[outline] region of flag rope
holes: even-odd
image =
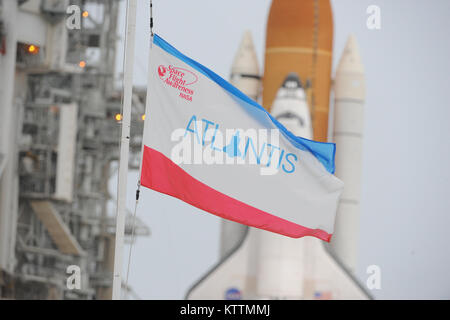
[[[139,204],[140,189],[141,185],[140,184],[140,179],[137,185],[136,196],[136,198],[134,210],[132,224],[132,231],[130,247],[128,261],[127,265],[126,282],[126,288],[125,286],[126,292],[126,297],[128,297],[128,291],[129,293],[128,284],[130,267],[131,263],[132,251],[134,242],[135,234],[135,225],[137,212],[138,202]]]

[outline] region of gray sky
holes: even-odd
[[[389,0],[332,0],[335,27],[334,46],[334,68],[337,63],[349,34],[353,33],[357,38],[365,67],[367,92],[365,116],[361,221],[358,277],[365,283],[367,266],[373,264],[380,265],[382,274],[381,289],[372,292],[375,297],[389,299],[450,298],[449,251],[446,234],[450,226],[450,127],[446,124],[450,118],[448,81],[450,72],[450,43],[448,39],[450,1]],[[142,193],[138,216],[150,226],[153,234],[150,238],[140,238],[134,246],[131,268],[130,283],[142,299],[182,299],[189,286],[201,276],[218,258],[219,232],[219,218],[201,211],[182,202],[146,189]],[[213,70],[223,77],[228,78],[232,61],[244,30],[251,29],[261,66],[263,61],[266,22],[270,0],[186,1],[154,0],[155,31],[182,52]],[[148,0],[140,0],[138,10],[135,84],[146,86],[148,46]],[[381,30],[368,30],[366,26],[366,8],[373,4],[381,7]],[[128,207],[132,208],[138,173],[129,173]],[[115,189],[116,180],[112,179],[110,188]]]

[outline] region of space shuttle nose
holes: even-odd
[[[300,78],[297,73],[291,72],[286,77],[278,90],[273,104],[271,110],[271,114],[290,131],[297,136],[300,136],[308,139],[312,139],[312,126],[310,112],[307,104],[305,92],[302,86]]]
[[[288,74],[282,85],[283,88],[290,89],[295,89],[302,88],[301,80],[300,79],[297,73],[293,72],[292,72]]]
[[[230,82],[245,94],[256,100],[259,94],[260,79],[260,75],[257,57],[251,34],[248,30],[243,35],[239,48],[232,64]]]

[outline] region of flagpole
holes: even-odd
[[[130,130],[132,91],[133,73],[135,46],[136,20],[137,0],[128,0],[126,18],[127,24],[125,44],[124,66],[123,85],[123,109],[120,150],[117,199],[116,220],[115,252],[114,259],[114,270],[112,300],[121,300],[122,271],[123,263],[124,232],[125,226],[125,213],[127,186],[128,165],[129,151]]]

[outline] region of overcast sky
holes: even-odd
[[[358,41],[366,73],[367,98],[365,108],[365,118],[359,262],[356,275],[365,283],[367,266],[374,264],[381,266],[383,288],[372,292],[376,298],[450,298],[450,253],[447,234],[450,224],[450,109],[448,84],[450,68],[449,18],[450,0],[421,1],[417,0],[334,0],[334,64],[335,68],[349,34],[354,33]],[[139,238],[133,250],[130,283],[141,298],[152,299],[182,299],[190,286],[218,260],[219,230],[219,218],[196,209],[182,202],[149,190],[143,190],[138,215],[153,230],[150,238]],[[271,0],[265,0],[198,0],[194,1],[154,0],[155,31],[182,52],[228,79],[231,65],[243,32],[248,28],[252,33],[261,66],[263,61],[266,20]],[[146,86],[149,34],[148,0],[139,0],[137,30],[135,84]],[[366,26],[366,8],[373,3],[381,8],[381,30],[368,30]],[[129,173],[128,208],[132,208],[137,177],[137,173]],[[115,188],[116,179],[111,182],[111,189]]]

